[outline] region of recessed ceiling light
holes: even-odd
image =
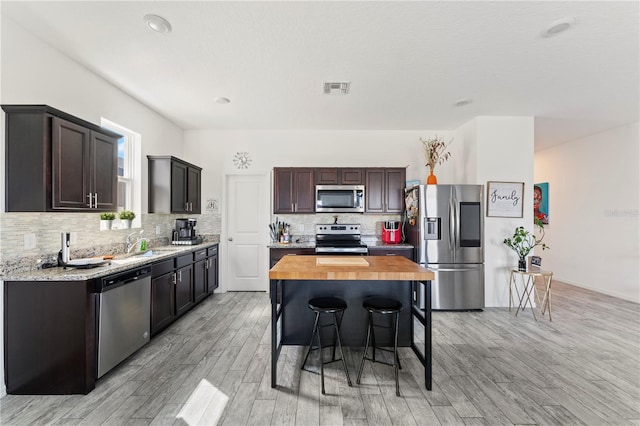
[[[459,107],[470,104],[472,101],[472,100],[467,98],[463,98],[461,99],[460,99],[454,103],[454,106]]]
[[[547,37],[551,37],[568,29],[575,23],[575,18],[571,17],[564,17],[553,22],[544,28],[542,32],[542,36]]]
[[[215,100],[216,103],[221,104],[226,104],[230,103],[230,99],[225,97],[216,97]]]
[[[172,27],[170,23],[164,18],[160,16],[152,14],[148,14],[143,17],[143,21],[146,23],[147,27],[156,32],[161,33],[168,33],[172,31]]]

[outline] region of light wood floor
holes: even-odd
[[[492,308],[478,313],[434,312],[434,390],[425,391],[421,367],[411,350],[402,348],[401,397],[396,397],[391,367],[367,364],[361,386],[354,383],[361,352],[356,349],[346,353],[354,387],[348,387],[339,363],[330,364],[326,370],[326,397],[320,394],[319,376],[300,370],[304,347],[284,347],[279,364],[279,389],[270,389],[269,359],[270,355],[269,300],[265,293],[235,293],[215,294],[98,382],[96,389],[86,396],[6,396],[0,400],[0,424],[5,425],[54,424],[171,425],[219,424],[226,425],[397,425],[554,424],[621,425],[640,424],[640,305],[555,282],[553,288],[553,323],[544,318],[535,323],[529,310],[515,317],[505,309]]]

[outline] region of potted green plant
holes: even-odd
[[[110,230],[112,227],[113,220],[115,219],[115,213],[109,212],[102,212],[104,213],[100,213],[100,230]]]
[[[131,225],[132,221],[135,217],[135,213],[131,211],[127,210],[123,210],[119,212],[119,218],[122,224],[122,228],[125,229],[131,228]]]
[[[535,225],[538,229],[539,237],[535,235],[535,232],[529,232],[522,226],[515,228],[514,234],[511,237],[504,239],[503,243],[516,252],[518,256],[518,270],[522,271],[526,271],[526,258],[531,251],[537,246],[541,246],[543,250],[551,248],[542,242],[545,234],[543,224],[538,218],[534,218]]]

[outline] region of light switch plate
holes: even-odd
[[[161,227],[160,225],[156,225],[155,232],[157,236],[161,235]]]
[[[305,228],[306,227],[302,224],[300,224],[299,227],[298,231],[302,233],[303,231],[304,233]]]
[[[77,245],[77,242],[78,236],[77,232],[70,232],[70,244],[73,245]]]
[[[33,233],[27,233],[23,235],[24,248],[25,250],[34,249],[36,248],[36,235]]]

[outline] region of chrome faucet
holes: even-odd
[[[129,254],[137,245],[143,241],[149,242],[149,239],[137,236],[139,233],[140,235],[144,232],[143,228],[142,230],[134,232],[133,232],[126,237],[126,253]],[[135,236],[135,240],[133,239]]]

